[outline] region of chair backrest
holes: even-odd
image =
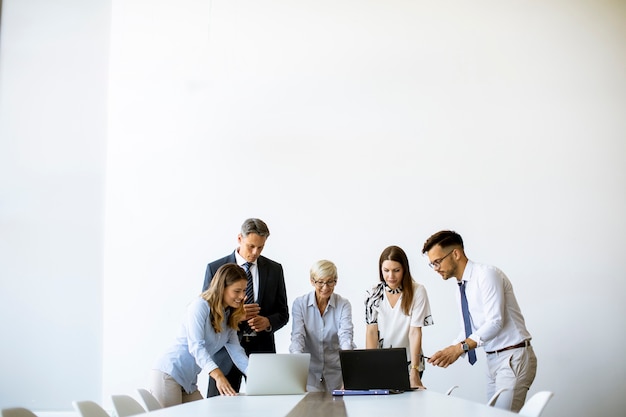
[[[78,411],[81,417],[110,417],[106,410],[105,410],[98,404],[92,401],[74,401],[72,404],[76,411]]]
[[[143,406],[132,397],[128,395],[112,395],[111,397],[114,409],[117,417],[127,417],[139,414],[145,413],[146,411]]]
[[[37,417],[33,412],[28,409],[19,407],[14,407],[16,408],[10,408],[2,409],[1,412],[1,416],[4,417]]]
[[[547,391],[541,391],[536,393],[529,399],[526,402],[519,412],[519,416],[532,417],[539,417],[548,402],[552,397],[554,395],[553,392]]]
[[[512,399],[511,395],[503,394],[505,391],[510,391],[510,388],[502,388],[497,391],[494,394],[487,403],[487,405],[493,407],[506,409],[510,409],[510,404]]]
[[[152,411],[163,408],[163,407],[160,403],[157,398],[152,395],[148,390],[142,388],[138,388],[137,391],[142,401],[144,406],[148,411]]]
[[[455,385],[451,387],[447,390],[446,395],[451,395],[451,394],[455,389],[459,387],[458,385]]]

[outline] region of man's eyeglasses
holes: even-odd
[[[314,280],[313,282],[317,288],[323,288],[325,285],[329,287],[329,288],[333,288],[336,285],[337,281],[337,280],[322,281],[318,281]]]
[[[454,252],[454,249],[452,249],[449,253],[442,257],[433,261],[434,262],[429,263],[429,266],[434,269],[439,268],[441,264],[441,262],[453,252]]]

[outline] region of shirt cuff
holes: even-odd
[[[479,335],[475,333],[472,333],[467,337],[473,340],[477,343],[477,348],[483,346],[484,344]]]

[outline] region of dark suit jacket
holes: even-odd
[[[247,353],[258,352],[276,352],[274,336],[274,332],[285,326],[289,319],[288,305],[283,271],[282,265],[265,257],[260,256],[257,260],[259,279],[258,301],[260,308],[260,315],[268,318],[270,322],[272,330],[259,332],[257,336],[249,338],[252,341],[245,346]],[[208,288],[213,277],[219,267],[227,263],[236,263],[235,252],[229,255],[208,264],[205,275],[203,290],[204,292]]]

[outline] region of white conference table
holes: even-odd
[[[327,393],[311,393],[299,395],[252,396],[242,395],[230,397],[226,396],[215,397],[154,411],[148,413],[150,417],[219,417],[223,416],[286,417],[312,417],[316,416],[331,417],[350,417],[402,415],[425,417],[459,416],[468,417],[510,417],[518,415],[509,411],[490,407],[485,404],[471,401],[428,390],[422,390],[389,395],[370,395],[335,397]]]

